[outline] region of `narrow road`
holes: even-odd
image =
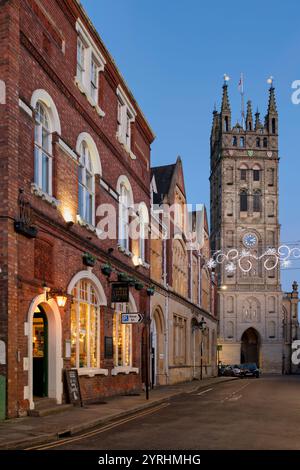
[[[164,404],[135,416],[115,422],[82,435],[43,446],[42,449],[89,450],[111,450],[170,449],[174,450],[231,449],[259,450],[264,449],[300,449],[300,377],[262,377],[258,379],[244,379],[209,387],[205,390],[175,398]]]

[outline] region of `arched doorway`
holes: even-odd
[[[43,294],[34,298],[31,304],[28,315],[28,387],[25,387],[24,394],[29,401],[30,405],[30,409],[34,409],[34,397],[47,397],[55,399],[58,405],[62,403],[62,369],[63,365],[62,352],[62,330],[61,319],[59,309],[54,299],[46,300]]]
[[[32,324],[33,332],[32,330],[33,363],[33,396],[39,398],[48,396],[48,323],[47,316],[40,304],[34,314]]]
[[[243,334],[241,340],[241,363],[256,363],[259,367],[259,354],[260,344],[259,333],[255,329],[251,327],[246,330]]]

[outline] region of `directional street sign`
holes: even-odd
[[[143,321],[144,317],[144,315],[140,313],[122,313],[122,315],[121,320],[122,324],[131,324],[140,323]]]

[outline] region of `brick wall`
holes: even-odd
[[[101,265],[108,260],[107,248],[115,248],[110,260],[117,271],[126,271],[149,285],[149,270],[142,267],[135,269],[132,260],[117,250],[117,240],[100,241],[96,235],[75,223],[74,227],[68,227],[64,218],[66,208],[76,217],[78,196],[78,163],[59,144],[59,137],[75,152],[79,133],[86,132],[92,136],[100,155],[103,179],[115,192],[119,175],[127,175],[132,187],[134,200],[137,204],[144,201],[149,209],[150,163],[150,146],[153,136],[137,105],[102,42],[90,27],[90,33],[107,60],[104,72],[100,74],[99,106],[105,111],[105,117],[101,118],[75,84],[77,35],[75,25],[78,15],[88,25],[75,0],[56,1],[52,0],[12,0],[2,3],[0,11],[0,78],[7,83],[7,106],[0,105],[0,264],[2,268],[0,275],[0,339],[8,337],[8,417],[22,415],[28,407],[28,400],[24,400],[24,386],[28,386],[28,372],[23,370],[23,359],[28,357],[28,338],[24,334],[24,327],[32,300],[43,292],[42,286],[45,279],[50,288],[66,289],[73,276],[84,268],[81,255],[88,251],[98,258],[93,273],[99,278],[108,300],[110,296],[110,285],[101,273]],[[61,125],[61,136],[53,135],[53,194],[61,203],[58,210],[31,193],[31,185],[34,175],[34,118],[19,107],[19,97],[30,108],[32,93],[38,89],[46,90],[52,98],[57,108]],[[81,378],[84,399],[93,401],[109,394],[138,389],[141,385],[141,375],[130,374],[114,377]],[[133,141],[132,150],[137,158],[133,160],[116,139],[117,125],[117,104],[116,87],[121,84],[125,89],[138,113],[133,128]],[[39,231],[37,241],[15,234],[13,222],[18,213],[18,196],[20,188],[24,189],[24,193],[33,210],[34,222]],[[141,327],[133,326],[133,362],[135,367],[141,367]],[[99,176],[96,180],[96,204],[110,202],[117,208],[117,201],[101,186]],[[62,347],[64,351],[65,339],[70,339],[70,301],[61,312],[63,330]],[[112,323],[106,312],[102,320],[101,343],[103,348],[104,335],[112,336]],[[149,300],[136,291],[131,289],[138,309],[149,310]],[[112,363],[106,363],[102,356],[101,367],[112,368]],[[66,359],[63,367],[68,367],[70,363]]]

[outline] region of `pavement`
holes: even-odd
[[[114,421],[119,419],[128,417],[144,410],[150,409],[175,397],[190,395],[218,384],[223,384],[229,381],[235,381],[239,379],[229,377],[217,377],[169,386],[159,387],[150,391],[150,399],[146,401],[144,392],[138,396],[121,396],[106,398],[102,403],[85,406],[81,408],[75,407],[61,413],[42,417],[26,417],[7,420],[0,423],[0,450],[24,449],[32,446],[36,446],[78,434]]]

